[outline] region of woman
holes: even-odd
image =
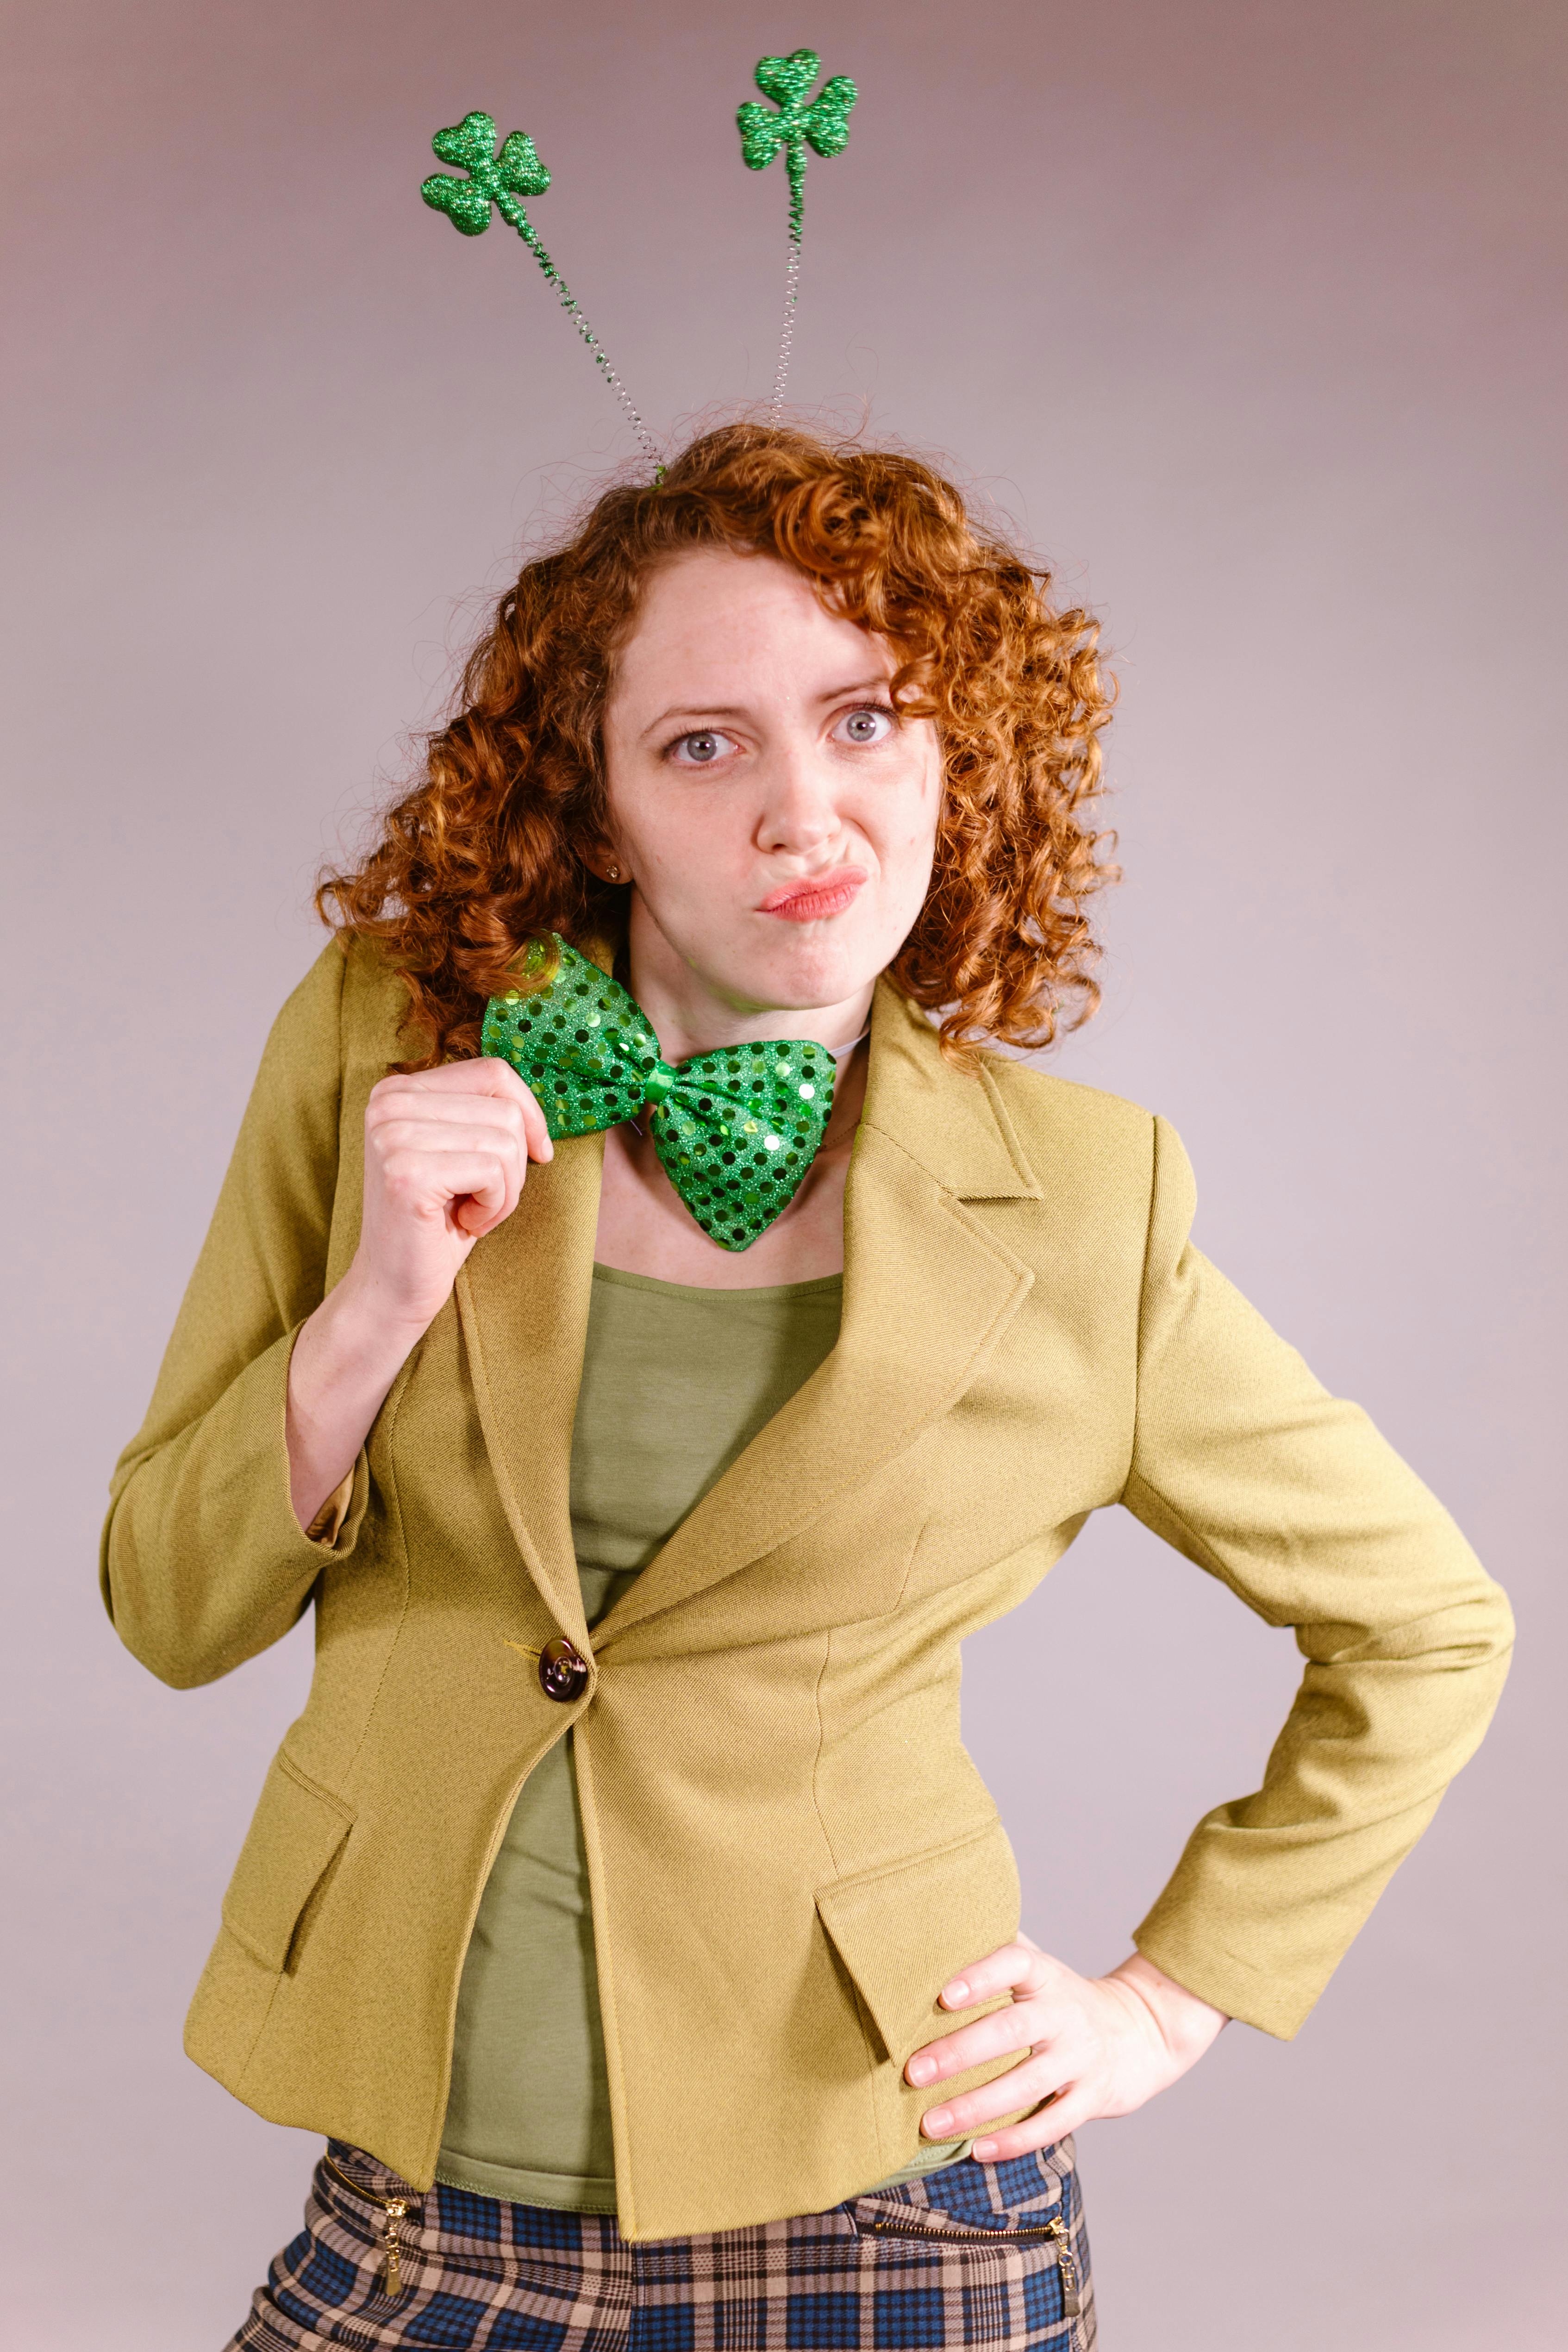
[[[1094,2341],[1072,2130],[1135,2107],[1194,2063],[1230,2016],[1291,2035],[1495,1705],[1510,1638],[1507,1609],[1445,1514],[1351,1406],[1334,1402],[1188,1243],[1192,1187],[1179,1143],[1147,1114],[976,1046],[1047,1042],[1064,1005],[1093,1001],[1086,903],[1106,877],[1090,824],[1107,702],[1086,614],[1050,610],[1042,576],[972,523],[952,487],[909,459],[742,425],[700,438],[653,488],[616,488],[504,597],[427,767],[365,863],[324,889],[339,934],[279,1016],[145,1428],[121,1463],[104,1549],[107,1603],[135,1654],[176,1685],[222,1675],[317,1607],[317,1674],[268,1776],[187,2030],[191,2054],[261,2114],[328,2135],[301,2236],[277,2259],[237,2345],[577,2345],[652,2325],[677,2345]],[[1121,1968],[1088,1981],[1023,1937],[1007,1840],[958,1738],[958,1642],[1028,1592],[1095,1507],[1119,1501],[1300,1643],[1307,1673],[1258,1793],[1203,1821]],[[678,1150],[661,1104],[774,1080],[798,1106]],[[601,1036],[645,1056],[627,1115],[565,1112]],[[767,1147],[805,1164],[784,1213],[738,1219]]]

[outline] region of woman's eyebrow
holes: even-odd
[[[818,699],[824,704],[873,693],[889,694],[892,679],[890,674],[882,672],[838,686],[824,693]]]
[[[672,706],[650,722],[642,731],[641,740],[662,730],[677,719],[688,719],[699,724],[726,719],[742,719],[749,715],[742,706],[690,704]]]
[[[742,720],[751,715],[746,707],[693,703],[668,707],[643,730],[639,740],[659,732],[678,719],[689,719],[699,725],[729,719]],[[876,692],[887,694],[892,682],[887,672],[831,687],[815,698],[820,707],[861,695]]]

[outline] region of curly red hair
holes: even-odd
[[[683,549],[715,546],[776,556],[803,572],[829,610],[887,639],[900,660],[892,688],[910,714],[934,721],[944,757],[945,788],[929,895],[890,973],[910,1000],[936,1013],[950,1049],[984,1040],[1038,1047],[1099,1002],[1087,902],[1116,873],[1098,854],[1110,837],[1091,829],[1111,695],[1097,657],[1097,624],[1082,608],[1052,609],[1048,574],[974,523],[952,484],[909,455],[828,442],[803,431],[739,422],[694,439],[656,485],[617,485],[599,496],[565,542],[527,562],[466,662],[452,718],[428,739],[426,775],[383,819],[380,838],[359,866],[324,877],[316,896],[324,920],[378,943],[407,982],[418,1067],[478,1051],[483,1011],[523,941],[549,930],[579,944],[616,935],[624,924],[624,891],[596,878],[579,852],[602,837],[605,803],[600,721],[648,569]]]

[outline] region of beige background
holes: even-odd
[[[782,275],[783,175],[742,173],[730,120],[757,54],[814,38],[865,90],[847,155],[812,169],[795,395],[951,457],[1103,613],[1124,685],[1111,761],[1129,883],[1113,908],[1107,1010],[1058,1066],[1168,1112],[1199,1168],[1202,1241],[1335,1386],[1360,1398],[1443,1494],[1520,1604],[1523,1652],[1496,1732],[1292,2048],[1240,2029],[1155,2109],[1083,2136],[1108,2352],[1530,2349],[1561,2341],[1561,1839],[1562,1611],[1546,1581],[1560,1453],[1562,919],[1563,11],[1531,0],[1102,0],[1102,5],[507,5],[493,0],[59,0],[6,13],[5,831],[12,1468],[6,1639],[6,2153],[0,2335],[21,2352],[195,2352],[219,2345],[299,2211],[311,2144],[256,2122],[182,2059],[178,2025],[265,1760],[306,1687],[305,1636],[202,1693],[164,1692],[116,1648],[91,1587],[104,1476],[140,1414],[272,1011],[317,947],[304,903],[316,860],[399,763],[401,731],[434,709],[481,592],[626,443],[611,404],[512,238],[463,242],[416,202],[431,131],[478,104],[533,132],[557,178],[538,223],[657,431],[767,389]],[[969,1726],[1019,1847],[1034,1932],[1086,1969],[1111,1964],[1201,1809],[1254,1785],[1293,1676],[1291,1647],[1128,1523],[1097,1523],[1028,1611],[972,1646]]]

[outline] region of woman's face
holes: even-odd
[[[845,1012],[854,1034],[876,976],[892,961],[915,922],[930,884],[942,768],[933,725],[895,719],[889,688],[896,660],[886,644],[825,611],[802,576],[775,558],[698,549],[666,562],[651,574],[618,664],[604,726],[609,822],[606,856],[633,884],[630,943],[633,985],[658,1024],[661,1007],[684,1029],[721,1012],[745,1022],[778,1012]]]

